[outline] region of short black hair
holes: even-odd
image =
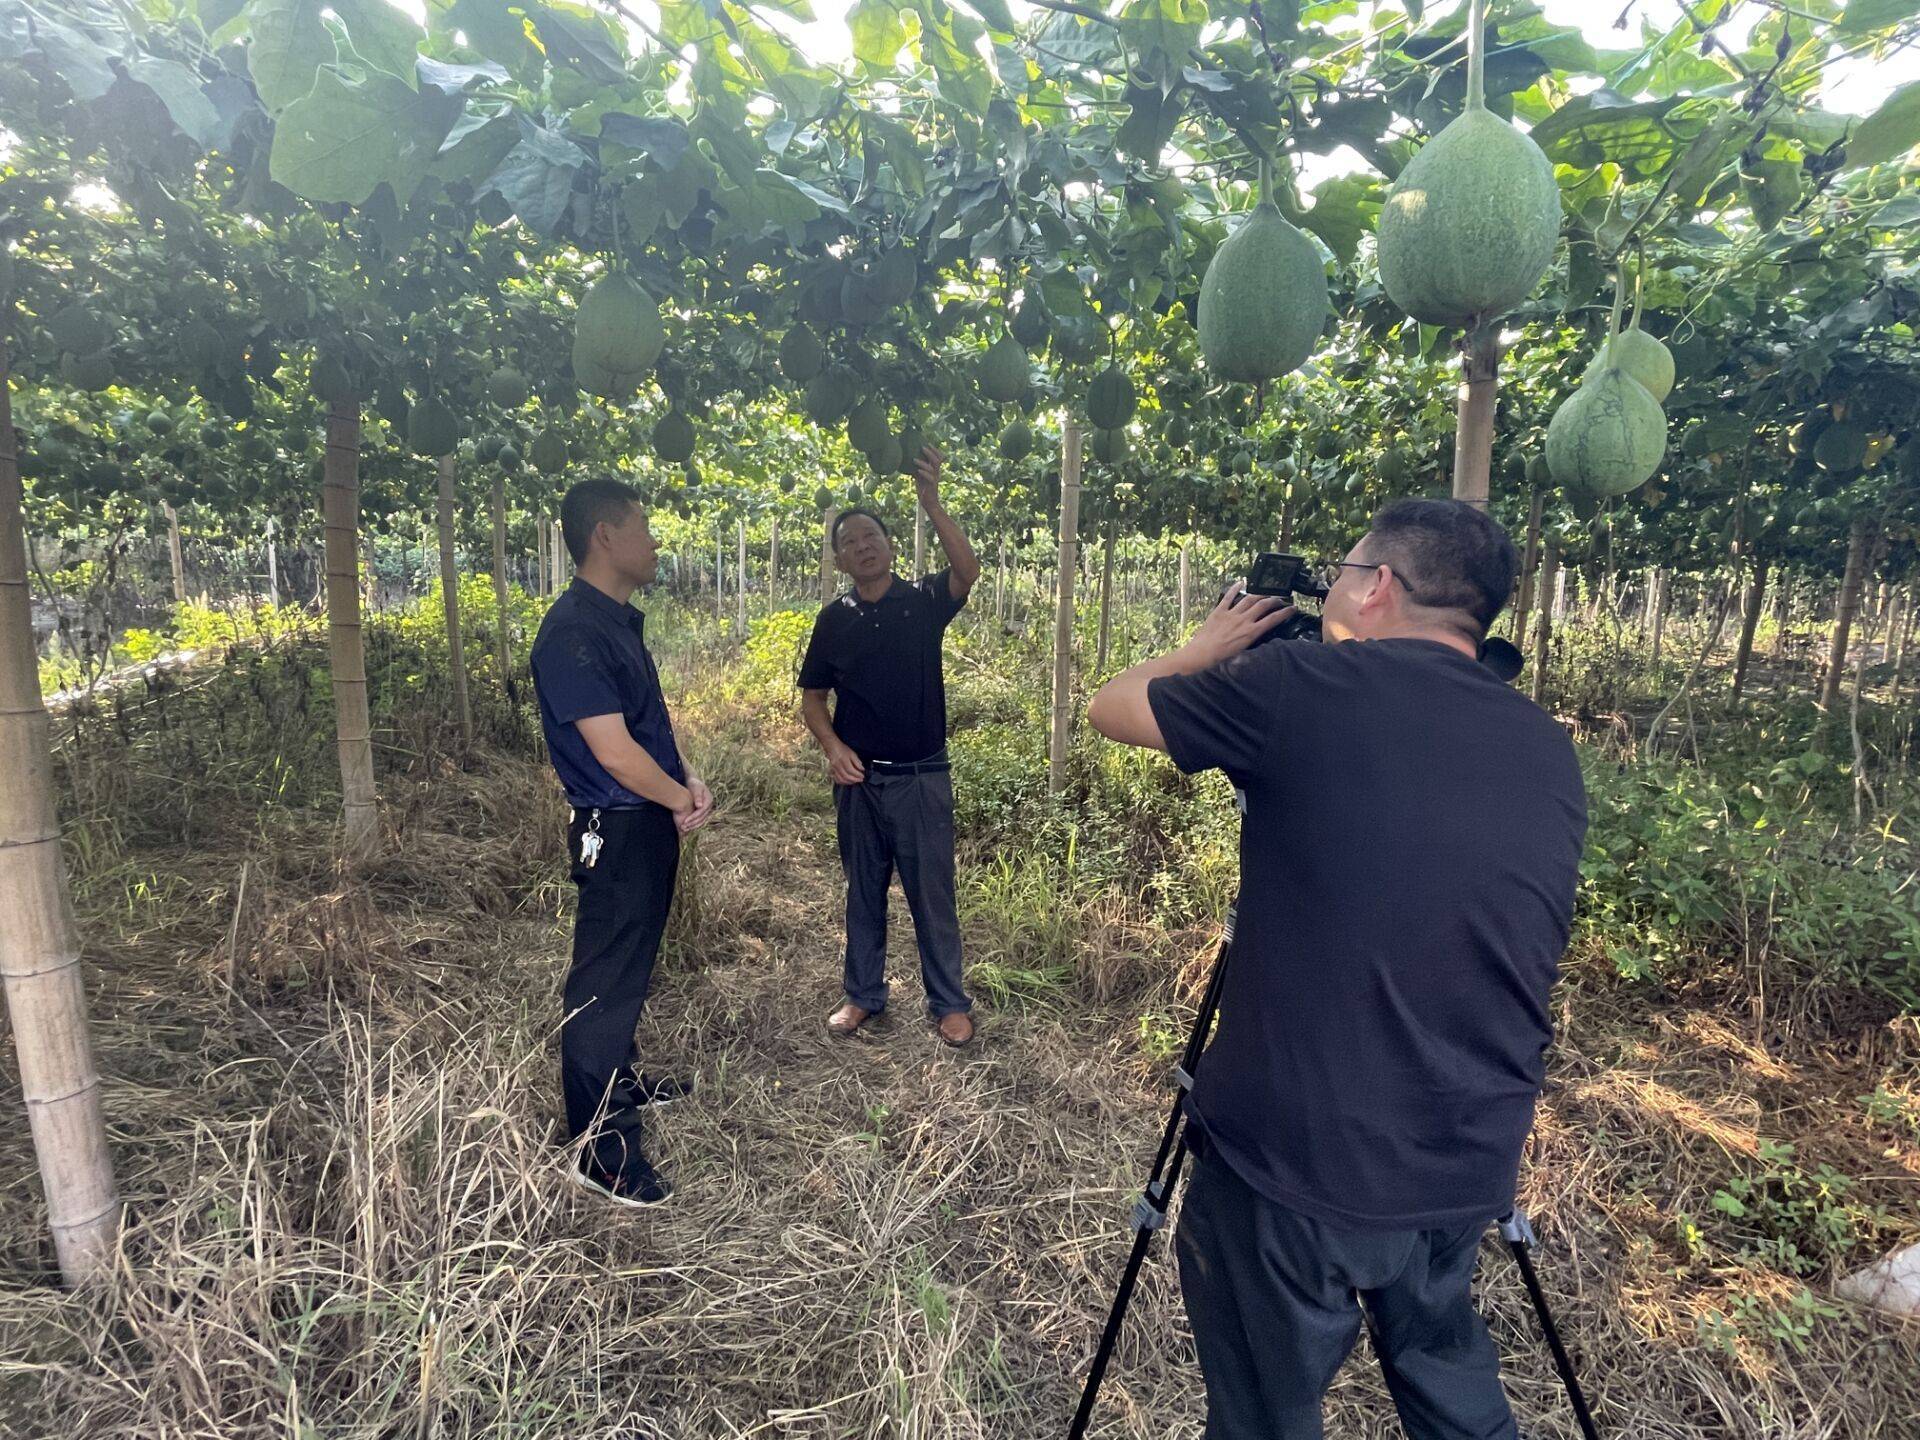
[[[643,504],[639,492],[624,482],[609,478],[594,478],[575,483],[564,494],[560,508],[562,532],[565,545],[576,566],[584,563],[593,531],[600,523],[621,523],[631,509]]]
[[[1415,603],[1429,608],[1457,610],[1472,618],[1475,640],[1482,639],[1511,596],[1517,568],[1516,549],[1503,528],[1480,508],[1459,500],[1412,498],[1391,502],[1375,514],[1369,532],[1368,558],[1389,565],[1406,580]]]
[[[856,506],[843,510],[836,515],[830,528],[829,539],[830,549],[837,551],[840,531],[843,524],[849,519],[856,516],[865,516],[873,521],[885,536],[891,539],[891,531],[882,516],[873,509]]]

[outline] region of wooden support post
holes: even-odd
[[[778,594],[780,563],[780,544],[779,515],[774,513],[770,515],[769,540],[768,599],[767,609],[770,614],[779,608]]]
[[[925,573],[926,555],[926,519],[925,510],[915,501],[914,554],[913,574],[916,579]]]
[[[517,686],[513,672],[510,627],[510,595],[507,571],[505,477],[496,469],[491,482],[490,508],[491,512],[493,586],[496,608],[496,658],[503,686],[510,702],[517,704]]]
[[[1540,558],[1540,544],[1545,492],[1535,488],[1531,497],[1520,572],[1513,633],[1516,645],[1526,645],[1528,620],[1533,604]]]
[[[1874,525],[1866,513],[1855,515],[1850,527],[1847,556],[1831,637],[1827,672],[1820,698],[1820,707],[1829,717],[1838,702],[1851,629],[1859,611],[1867,567],[1867,556],[1873,540]]]
[[[743,640],[747,632],[747,539],[744,517],[736,520],[736,634]]]
[[[438,460],[436,516],[438,534],[439,568],[449,651],[449,675],[456,717],[463,749],[472,749],[473,729],[465,663],[459,599],[459,576],[456,560],[455,529],[455,492],[457,477],[457,458],[450,453]]]
[[[1462,377],[1457,400],[1457,421],[1452,496],[1485,510],[1490,496],[1491,453],[1500,356],[1499,320],[1485,322],[1468,336],[1462,352]]]
[[[1065,788],[1071,724],[1074,618],[1074,582],[1078,565],[1078,529],[1081,487],[1082,435],[1077,421],[1070,417],[1063,426],[1059,541],[1058,592],[1055,622],[1054,666],[1049,759],[1049,789],[1056,794]]]
[[[1184,639],[1189,619],[1190,561],[1191,537],[1182,540],[1178,554],[1178,618],[1179,636]]]
[[[1551,651],[1551,639],[1555,613],[1552,597],[1562,576],[1557,546],[1550,541],[1544,545],[1540,574],[1541,600],[1534,638],[1531,695],[1536,704],[1544,704],[1547,669]]]
[[[1754,639],[1763,605],[1769,569],[1768,560],[1757,557],[1748,585],[1743,611],[1742,625],[1737,647],[1731,686],[1731,697],[1737,701],[1742,693],[1751,658]]]
[[[326,421],[323,496],[330,662],[336,713],[338,759],[342,781],[345,855],[354,860],[372,853],[377,840],[377,815],[358,573],[358,462],[361,431],[358,401],[331,401]]]
[[[1113,589],[1114,556],[1116,541],[1116,519],[1109,513],[1104,540],[1100,592],[1097,654],[1095,675],[1105,676],[1109,656]]]
[[[162,502],[168,529],[168,545],[173,594],[176,604],[183,604],[188,600],[184,572],[183,542],[177,508],[169,502]]]
[[[822,510],[822,526],[819,579],[822,604],[830,603],[834,597],[834,558],[831,540],[833,524],[838,514],[837,506],[830,504]]]
[[[0,328],[0,776],[0,970],[36,1159],[61,1276],[70,1287],[112,1270],[120,1215],[90,1034],[84,980],[61,851],[52,772],[50,720],[42,702],[33,632],[23,517],[23,492],[12,420],[5,330]]]

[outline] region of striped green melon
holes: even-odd
[[[1110,366],[1094,376],[1089,386],[1087,407],[1090,421],[1097,429],[1113,429],[1123,426],[1132,418],[1137,402],[1134,386],[1129,377],[1117,367]]]
[[[1198,338],[1208,368],[1223,379],[1256,383],[1290,373],[1308,358],[1321,335],[1329,309],[1324,263],[1310,238],[1286,220],[1274,203],[1263,200],[1216,252],[1203,278],[1198,305]]]
[[[601,277],[582,298],[576,316],[572,356],[577,380],[586,388],[611,398],[624,398],[638,389],[665,349],[665,334],[656,302],[638,282],[622,272]]]
[[[1667,429],[1664,412],[1652,395],[1623,369],[1609,365],[1563,402],[1550,421],[1546,444],[1546,458],[1555,482],[1599,495],[1621,495],[1636,489],[1656,473],[1666,452]]]
[[[1529,296],[1551,264],[1561,225],[1562,208],[1552,166],[1538,145],[1506,120],[1471,102],[1466,110],[1421,148],[1390,187],[1378,222],[1377,253],[1381,282],[1395,305],[1423,323],[1466,327],[1507,313]]]
[[[1612,341],[1610,346],[1604,344],[1588,368],[1582,382],[1598,373],[1610,360],[1634,378],[1659,402],[1664,402],[1673,389],[1676,373],[1675,358],[1662,341],[1637,327],[1625,330]]]
[[[1010,403],[1020,398],[1030,382],[1030,363],[1026,350],[1008,334],[996,341],[978,357],[976,372],[981,392],[987,399],[996,403]]]
[[[689,460],[694,452],[697,437],[693,424],[682,411],[672,408],[656,422],[652,430],[651,441],[655,456],[670,464],[680,464]]]

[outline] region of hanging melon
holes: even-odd
[[[1094,376],[1089,386],[1087,406],[1089,419],[1096,429],[1109,430],[1124,426],[1133,416],[1137,403],[1134,385],[1130,378],[1117,367],[1110,366]]]
[[[788,330],[782,340],[779,354],[781,370],[787,379],[797,384],[804,384],[815,378],[823,369],[826,359],[824,349],[812,330],[804,322],[796,322]]]
[[[1035,439],[1031,427],[1024,418],[1015,418],[1001,433],[997,442],[997,452],[1002,458],[1011,462],[1017,462],[1025,458],[1034,449]]]
[[[1466,110],[1423,146],[1389,188],[1377,226],[1377,257],[1382,284],[1395,304],[1422,323],[1466,327],[1504,315],[1529,296],[1552,263],[1563,211],[1552,165],[1534,140],[1485,107],[1484,60],[1485,0],[1472,0],[1468,24],[1469,58]]]
[[[1863,468],[1868,457],[1869,437],[1864,428],[1850,421],[1840,421],[1826,427],[1814,442],[1812,452],[1815,463],[1821,470],[1836,473],[1846,473]]]
[[[1043,349],[1050,337],[1051,320],[1038,294],[1029,292],[1010,320],[1009,330],[1014,339],[1029,352]]]
[[[460,428],[456,414],[438,397],[425,397],[411,407],[408,416],[408,441],[412,449],[420,455],[437,458],[451,454],[459,444]]]
[[[528,457],[539,472],[550,475],[562,473],[566,468],[569,458],[569,447],[565,436],[556,428],[549,427],[538,434],[529,448]]]
[[[1124,429],[1095,429],[1092,433],[1090,448],[1094,459],[1108,465],[1117,464],[1126,458],[1129,446],[1128,437]]]
[[[1312,240],[1285,219],[1272,199],[1270,182],[1263,182],[1263,197],[1242,225],[1217,249],[1203,277],[1198,304],[1198,338],[1208,369],[1223,379],[1253,383],[1277,378],[1296,369],[1313,353],[1330,311],[1324,263]]]
[[[1644,282],[1644,270],[1636,277],[1634,311],[1627,328],[1595,357],[1583,378],[1591,377],[1610,360],[1640,382],[1657,401],[1664,402],[1673,389],[1676,376],[1676,364],[1673,354],[1662,341],[1641,329],[1641,292]]]
[[[976,373],[981,392],[990,401],[1003,404],[1018,400],[1028,387],[1030,380],[1030,363],[1026,350],[1009,334],[998,339],[977,358]]]
[[[528,378],[521,371],[511,366],[501,366],[492,373],[487,383],[488,397],[497,405],[504,409],[516,409],[525,404],[531,394]]]
[[[851,377],[841,370],[827,369],[820,372],[806,387],[803,403],[809,417],[818,425],[831,425],[844,418],[856,399],[856,390]]]
[[[655,423],[651,437],[652,448],[658,459],[671,464],[681,464],[693,457],[696,441],[695,429],[689,418],[677,408],[670,410]]]
[[[849,442],[857,451],[867,454],[874,452],[890,435],[887,407],[883,401],[870,396],[856,403],[847,416],[846,429]]]
[[[877,445],[866,452],[873,473],[878,476],[888,476],[900,471],[903,457],[899,439],[891,434],[885,434]]]
[[[1639,487],[1656,473],[1666,452],[1667,431],[1665,415],[1656,399],[1618,364],[1606,364],[1564,401],[1549,422],[1545,454],[1554,481],[1596,495],[1622,495]],[[1624,287],[1617,290],[1609,339],[1619,336]]]
[[[623,399],[635,392],[656,363],[665,347],[665,334],[654,298],[636,281],[624,273],[612,273],[598,280],[584,295],[576,315],[572,357],[576,381],[586,390],[614,399]]]

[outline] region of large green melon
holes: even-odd
[[[582,387],[611,398],[624,398],[635,392],[656,363],[665,347],[665,333],[654,298],[636,281],[626,274],[609,274],[595,283],[582,299],[576,315],[573,360],[576,378]]]
[[[503,366],[494,371],[488,381],[488,393],[494,403],[505,409],[517,409],[526,402],[530,394],[530,387],[527,377],[515,367]]]
[[[1672,392],[1676,376],[1676,363],[1667,346],[1657,338],[1636,327],[1622,331],[1609,345],[1604,344],[1589,366],[1583,380],[1590,379],[1606,366],[1609,360],[1634,378],[1660,403]]]
[[[1126,458],[1129,446],[1128,436],[1124,429],[1095,429],[1092,434],[1089,447],[1095,460],[1107,464],[1118,464]]]
[[[1395,304],[1421,322],[1461,327],[1506,314],[1530,295],[1551,264],[1563,217],[1552,165],[1536,143],[1498,115],[1472,105],[1415,154],[1388,191],[1377,228],[1377,255],[1382,284]]]
[[[923,430],[917,421],[909,419],[904,422],[900,431],[895,437],[901,449],[901,458],[898,468],[901,473],[913,478],[917,473],[916,467],[927,441]]]
[[[845,417],[857,397],[853,380],[842,370],[828,369],[822,371],[806,386],[803,403],[810,418],[818,425],[824,426],[836,423]]]
[[[662,461],[678,464],[688,461],[694,453],[696,442],[695,428],[689,418],[676,408],[671,410],[657,421],[653,428],[651,439],[654,452]]]
[[[995,403],[1010,403],[1019,399],[1030,382],[1030,364],[1026,350],[1008,334],[998,340],[979,356],[977,363],[977,378],[982,394]]]
[[[408,416],[408,438],[410,447],[420,455],[437,458],[451,454],[459,444],[460,428],[456,415],[444,402],[435,397],[426,397],[411,407]]]
[[[1227,381],[1258,382],[1288,374],[1309,358],[1320,336],[1330,307],[1323,260],[1311,240],[1283,217],[1276,204],[1264,200],[1217,250],[1203,278],[1198,305],[1198,332],[1202,353],[1210,370]]]
[[[1011,318],[1009,329],[1014,339],[1030,352],[1043,348],[1050,337],[1051,320],[1038,293],[1029,293]]]
[[[1088,390],[1088,415],[1093,426],[1099,429],[1115,429],[1125,425],[1133,416],[1137,403],[1134,384],[1120,368],[1110,366],[1093,377]]]
[[[544,474],[559,474],[565,470],[569,457],[569,447],[564,434],[556,428],[547,428],[540,432],[534,439],[529,448],[528,457],[538,471]]]
[[[876,446],[865,452],[875,476],[890,476],[900,470],[903,458],[900,440],[895,436],[889,433],[884,435]]]
[[[820,373],[825,363],[825,350],[812,330],[803,322],[796,322],[788,330],[782,340],[780,348],[780,366],[787,379],[797,384],[806,384]]]
[[[63,352],[78,355],[93,354],[106,348],[112,341],[112,331],[107,322],[84,302],[76,302],[51,315],[46,323],[58,349]]]
[[[1667,429],[1664,412],[1649,392],[1620,367],[1606,367],[1564,401],[1549,422],[1545,454],[1555,482],[1599,495],[1621,495],[1636,489],[1656,473],[1666,452]]]
[[[848,414],[846,424],[848,440],[855,450],[871,455],[890,435],[887,407],[884,402],[870,396],[859,401]]]
[[[1023,418],[1015,418],[1002,432],[997,441],[998,454],[1005,460],[1017,462],[1025,458],[1034,448],[1035,440],[1031,426]]]

